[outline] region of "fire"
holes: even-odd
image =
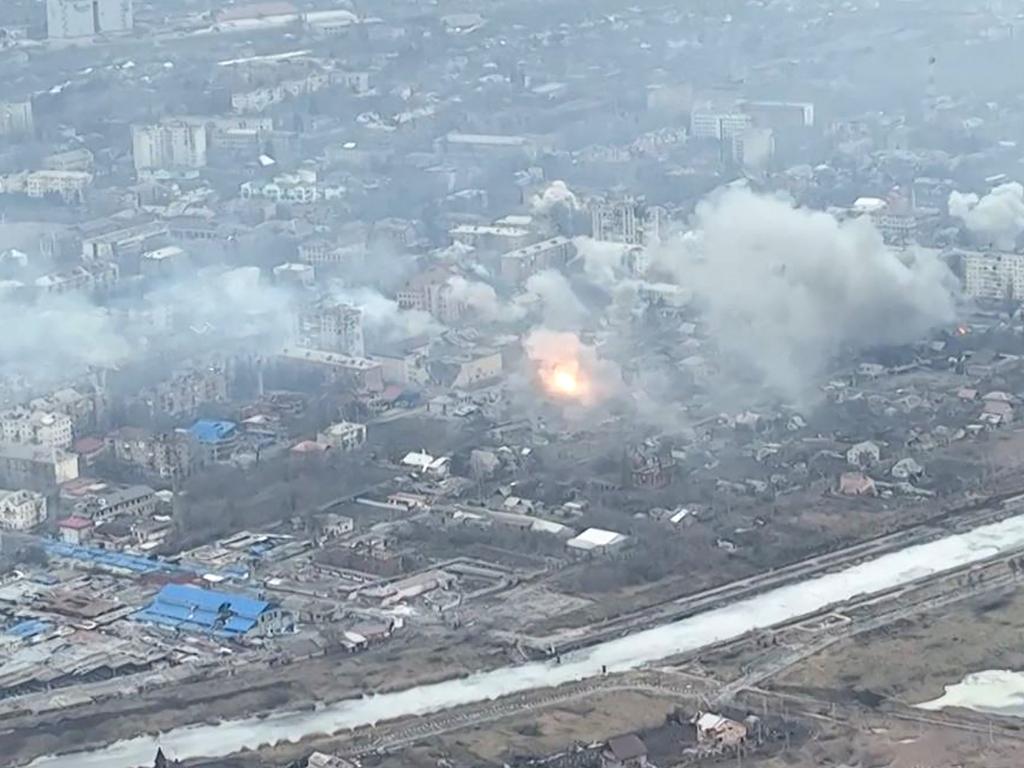
[[[539,374],[542,384],[549,394],[559,398],[566,399],[582,400],[586,399],[588,391],[588,384],[576,361],[568,361],[540,368]]]
[[[576,374],[563,367],[556,367],[551,376],[550,383],[551,387],[554,392],[568,396],[575,396],[578,392],[580,387],[580,383]]]

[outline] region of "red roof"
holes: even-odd
[[[81,454],[90,454],[98,452],[104,449],[105,445],[104,441],[98,438],[92,437],[84,437],[74,442],[72,449],[75,452]]]
[[[90,528],[93,526],[93,522],[87,518],[76,516],[71,516],[59,522],[59,527],[68,529],[79,530]]]

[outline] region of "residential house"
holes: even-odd
[[[324,446],[345,452],[356,450],[365,444],[367,437],[367,425],[350,422],[340,422],[331,425],[317,435],[317,442]]]
[[[601,755],[602,768],[644,768],[647,764],[648,750],[643,741],[636,734],[626,734],[609,739]]]
[[[839,493],[848,496],[873,496],[877,495],[877,489],[873,480],[861,472],[845,472],[841,474],[839,482]]]
[[[61,541],[74,545],[80,545],[88,541],[91,536],[94,529],[94,524],[92,520],[88,518],[74,515],[58,522],[58,528]]]
[[[847,463],[853,466],[862,468],[871,466],[877,463],[880,459],[880,448],[876,443],[869,441],[864,441],[851,446],[846,452]]]

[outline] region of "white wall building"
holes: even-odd
[[[193,169],[205,167],[207,163],[207,134],[205,126],[178,120],[171,120],[155,124],[132,126],[133,158],[136,170],[140,172],[150,170],[180,168]]]
[[[964,289],[966,294],[973,298],[996,300],[1010,299],[1019,301],[1024,299],[1024,254],[1006,253],[986,253],[973,251],[964,253],[963,257],[964,271]]]
[[[752,123],[752,116],[741,112],[716,110],[710,107],[702,107],[694,110],[691,115],[691,136],[696,139],[713,139],[721,141],[730,141],[732,137],[746,130]]]
[[[21,175],[20,178],[10,177],[5,178],[4,192],[22,192],[32,198],[44,198],[50,195],[57,195],[67,203],[79,203],[84,200],[86,191],[94,179],[91,174],[77,171],[40,170]]]
[[[367,425],[350,422],[340,422],[331,425],[317,435],[317,443],[343,451],[350,451],[355,450],[365,444],[367,437]]]
[[[11,137],[31,135],[34,131],[32,106],[30,101],[23,102],[0,102],[0,136],[7,136]]]
[[[133,29],[133,0],[47,0],[47,36],[51,39],[60,39],[90,37],[97,34],[124,32]]]
[[[30,529],[43,522],[47,516],[47,501],[43,495],[32,491],[24,490],[8,490],[0,489],[0,529],[21,531]]]
[[[0,414],[0,440],[12,443],[31,443],[58,448],[66,448],[71,445],[73,439],[72,420],[66,414],[37,410],[13,409]]]

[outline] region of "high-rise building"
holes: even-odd
[[[47,0],[47,36],[52,39],[88,37],[104,33],[129,31],[133,28],[133,11],[132,0]]]
[[[133,150],[134,165],[137,171],[180,168],[193,169],[205,167],[207,163],[207,137],[205,127],[184,121],[168,121],[155,124],[132,126]]]
[[[751,115],[734,110],[719,110],[706,106],[694,110],[691,114],[691,137],[698,139],[713,139],[721,141],[729,141],[736,135],[746,130],[752,123]]]
[[[978,299],[1001,300],[1024,300],[1024,254],[969,251],[962,254],[962,260],[964,272],[964,291],[967,296]]]
[[[363,357],[365,353],[362,310],[350,305],[338,303],[324,303],[303,311],[299,318],[299,330],[300,342],[303,346],[325,351],[335,352],[352,357]]]
[[[0,136],[14,137],[31,135],[34,130],[32,105],[30,101],[23,102],[0,102]]]
[[[664,210],[656,206],[647,206],[631,198],[623,200],[593,203],[591,207],[592,227],[592,237],[597,240],[635,245],[642,245],[660,240]]]

